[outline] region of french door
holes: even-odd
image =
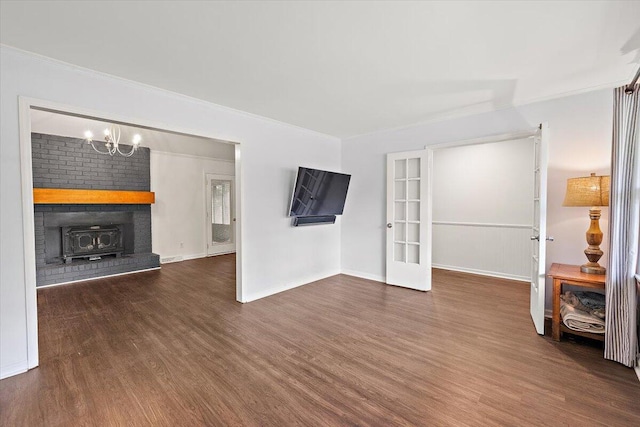
[[[548,137],[547,124],[542,124],[534,137],[534,160],[533,171],[534,175],[533,214],[533,223],[531,239],[532,243],[530,312],[537,334],[544,335],[545,297],[546,271],[546,241],[553,239],[547,237],[546,222],[547,196]]]
[[[418,290],[427,291],[431,289],[431,210],[431,190],[432,150],[422,150],[399,153],[391,153],[387,155],[387,212],[386,235],[386,284],[401,286]]]
[[[235,233],[234,190],[235,186],[234,177],[222,175],[206,174],[206,181],[207,203],[207,255],[216,255],[233,252],[235,251]]]

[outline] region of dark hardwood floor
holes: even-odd
[[[269,426],[308,425],[440,426],[640,425],[640,383],[632,370],[603,359],[601,348],[536,336],[529,315],[529,284],[438,270],[434,270],[432,292],[423,293],[340,275],[244,305],[235,302],[234,255],[163,265],[163,270],[40,290],[38,294],[41,367],[0,382],[0,426],[154,425],[165,426],[230,425]]]

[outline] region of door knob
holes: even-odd
[[[540,236],[530,236],[530,240],[538,240],[539,242]]]
[[[389,228],[392,228],[392,224],[391,223],[387,223],[386,227],[387,225],[387,228],[391,229]]]
[[[554,237],[550,236],[547,236],[546,239],[548,241],[554,242],[552,241],[554,241]]]

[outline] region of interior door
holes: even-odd
[[[235,214],[233,209],[234,203],[234,178],[229,176],[206,174],[207,208],[207,255],[216,255],[233,252],[235,251]]]
[[[544,335],[545,298],[546,268],[546,243],[547,239],[546,222],[547,194],[548,135],[548,130],[546,124],[542,124],[534,137],[534,185],[533,204],[534,210],[533,214],[532,245],[530,313],[538,334]]]
[[[427,291],[431,289],[431,186],[432,150],[411,151],[413,152],[391,153],[387,155],[387,209],[386,240],[387,244],[386,263],[386,284],[401,286],[418,290]]]

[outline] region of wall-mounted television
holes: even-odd
[[[294,217],[329,216],[343,214],[346,197],[351,175],[314,169],[303,167],[299,167],[293,192],[290,208],[289,216]]]

